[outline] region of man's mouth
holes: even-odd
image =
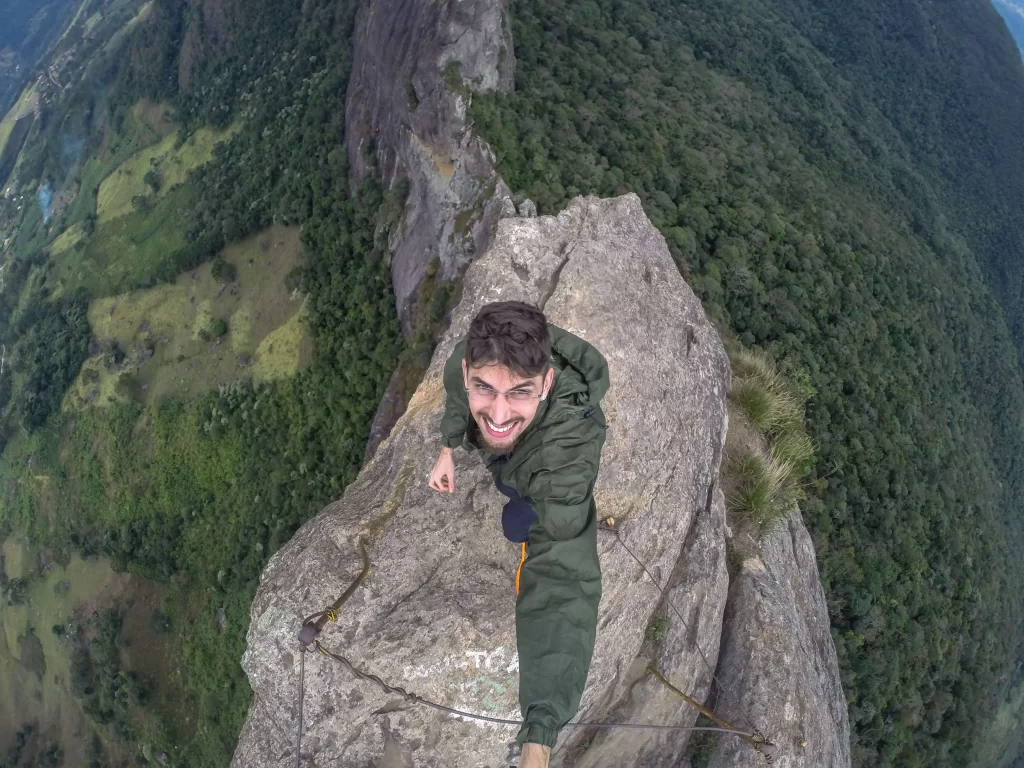
[[[483,417],[483,421],[487,432],[489,436],[495,439],[504,439],[511,435],[514,430],[516,425],[519,422],[513,422],[507,425],[503,428],[499,428],[492,423],[487,417]]]

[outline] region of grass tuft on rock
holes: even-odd
[[[730,351],[734,379],[729,394],[729,427],[724,458],[723,487],[731,519],[741,524],[750,524],[763,531],[787,515],[805,495],[803,481],[816,462],[814,447],[804,428],[803,420],[806,395],[779,370],[767,355],[759,351],[737,348]]]

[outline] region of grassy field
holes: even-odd
[[[0,155],[1,157],[17,122],[21,117],[30,113],[37,107],[38,97],[34,81],[23,93],[0,122]]]
[[[74,16],[66,26],[59,39],[58,44],[64,40],[68,34],[75,26],[78,22],[86,6],[90,4],[88,0],[79,0],[78,8]]]
[[[13,122],[25,114],[34,110],[38,103],[38,96],[36,88],[36,83],[34,82],[27,86],[13,106],[9,110],[0,122],[4,123]]]
[[[173,108],[168,102],[153,102],[147,99],[142,99],[133,106],[132,114],[136,121],[149,128],[157,137],[165,137],[174,133],[179,129],[179,124],[173,120]]]
[[[9,575],[12,557],[19,561],[24,576],[32,575],[26,605],[10,606],[0,602],[0,691],[0,734],[12,736],[24,722],[37,722],[47,740],[59,742],[64,752],[63,767],[75,768],[84,764],[83,747],[91,740],[92,728],[70,691],[69,640],[58,638],[51,627],[66,624],[74,617],[84,618],[117,602],[131,604],[121,632],[128,642],[123,652],[126,667],[154,676],[161,696],[168,689],[166,664],[154,656],[154,649],[162,655],[163,640],[149,627],[150,613],[161,604],[162,594],[159,585],[129,574],[114,573],[107,561],[99,558],[82,559],[75,554],[66,568],[52,562],[21,539],[9,539],[2,545]],[[0,742],[0,751],[11,745]]]
[[[176,185],[182,183],[190,170],[211,160],[214,145],[232,136],[240,125],[236,124],[222,131],[217,131],[207,127],[201,128],[180,147],[175,149],[176,136],[169,135],[157,144],[144,149],[125,161],[100,184],[97,202],[97,218],[102,223],[133,212],[133,198],[137,196],[154,195],[153,189],[145,183],[144,178],[149,171],[154,170],[160,179],[159,189],[155,194],[160,197]]]
[[[55,293],[83,287],[93,296],[112,295],[152,281],[151,277],[166,260],[173,260],[177,252],[186,247],[185,233],[187,229],[194,196],[191,186],[185,183],[159,199],[151,211],[134,213],[99,225],[84,249],[68,248],[51,253],[56,283],[52,287]]]
[[[160,141],[177,130],[179,126],[171,120],[172,107],[165,103],[156,103],[142,100],[133,106],[120,132],[115,132],[108,130],[96,154],[88,158],[83,167],[79,192],[69,207],[68,222],[72,224],[81,221],[90,215],[96,213],[98,189],[103,180],[134,154]]]
[[[82,240],[84,233],[80,224],[75,224],[70,227],[60,234],[50,245],[50,251],[51,255],[56,255],[73,247]]]
[[[4,567],[7,579],[26,578],[30,570],[29,560],[24,542],[14,538],[9,538],[4,541],[2,548]]]
[[[133,399],[153,404],[170,395],[189,396],[203,393],[221,384],[249,375],[259,380],[291,375],[310,362],[312,347],[305,327],[300,320],[301,296],[287,291],[284,278],[298,265],[300,252],[299,234],[297,228],[273,227],[225,249],[221,257],[237,269],[236,283],[224,283],[213,278],[209,262],[179,276],[175,283],[95,300],[90,304],[89,319],[93,334],[105,348],[88,360],[64,400],[66,410]],[[108,353],[115,344],[124,358],[115,364]]]
[[[0,155],[1,157],[12,132],[16,121],[12,120],[5,120],[0,123]]]
[[[98,12],[91,15],[86,21],[83,27],[83,34],[87,36],[102,18],[102,13]]]

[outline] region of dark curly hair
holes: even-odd
[[[537,307],[521,301],[492,302],[482,307],[471,323],[467,336],[465,359],[468,367],[478,367],[497,364],[507,367],[515,374],[524,378],[532,378],[546,372],[551,354],[551,341],[545,316]]]

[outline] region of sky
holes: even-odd
[[[1024,54],[1024,0],[992,0],[993,4],[998,12],[1002,15],[1019,47]]]

